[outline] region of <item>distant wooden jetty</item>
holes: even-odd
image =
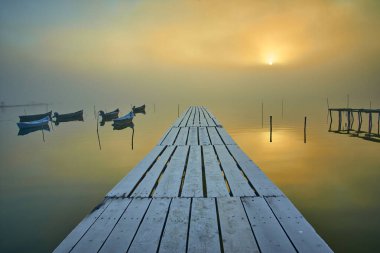
[[[365,133],[366,137],[380,137],[379,127],[380,123],[380,109],[365,109],[343,108],[330,108],[329,111],[330,121],[330,125],[329,130],[332,132],[331,127],[333,120],[332,112],[338,112],[338,129],[334,132],[344,132],[348,133],[352,132],[356,132],[356,134]],[[368,114],[368,130],[366,131],[362,129],[363,119],[363,114]],[[373,122],[376,118],[372,117],[377,114],[377,127],[377,131],[373,129],[374,122]],[[347,120],[347,126],[343,129],[343,117],[346,116]],[[355,118],[354,116],[356,113],[357,117],[358,124],[356,130],[354,127]]]
[[[278,187],[274,185],[250,158],[240,149],[214,116],[205,107],[190,107],[172,126],[148,155],[124,178],[107,194],[103,202],[94,209],[61,243],[54,252],[168,252],[333,252],[330,248]]]

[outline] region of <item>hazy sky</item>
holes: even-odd
[[[0,100],[10,103],[35,101],[50,102],[92,102],[98,100],[109,100],[139,102],[157,102],[166,101],[195,103],[207,101],[225,101],[229,103],[250,99],[291,97],[307,101],[313,98],[324,98],[328,96],[339,105],[343,105],[347,93],[359,104],[370,99],[380,108],[380,1],[374,0],[351,1],[347,0],[325,1],[258,1],[248,0],[226,1],[209,0],[125,1],[29,1],[4,1],[0,0]]]

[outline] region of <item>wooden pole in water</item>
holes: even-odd
[[[349,133],[351,124],[351,113],[349,109],[347,112],[348,125],[347,123],[347,133]]]
[[[270,142],[272,142],[272,116],[270,116]]]
[[[261,107],[262,111],[261,109],[262,113],[262,129],[263,127],[263,117],[264,119],[263,113],[264,109],[263,102],[262,100],[262,109]]]
[[[338,114],[339,112],[339,118],[338,121],[339,119],[338,126],[338,131],[341,131],[342,115],[342,113],[339,109]]]
[[[329,131],[331,131],[332,121],[332,113],[331,109],[328,109],[329,114],[330,116],[330,120]]]
[[[133,133],[132,131],[132,142],[131,143],[132,149],[133,151],[134,137],[134,126],[132,129]]]
[[[377,132],[379,133],[377,133],[379,137],[380,133],[379,131],[380,117],[380,113],[378,113],[378,131]]]
[[[304,122],[304,143],[306,143],[306,128],[307,122],[307,118],[305,115]]]
[[[360,134],[362,122],[362,118],[361,111],[358,111],[358,127],[357,134],[359,135]]]
[[[368,130],[368,134],[370,137],[372,130],[372,114],[373,113],[369,112],[369,124],[368,128],[369,126]]]

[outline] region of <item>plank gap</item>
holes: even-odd
[[[218,231],[219,237],[220,247],[221,253],[224,253],[224,249],[223,240],[221,229],[219,213],[218,205],[217,200],[217,198],[214,198],[216,210],[217,220]]]
[[[158,156],[157,156],[153,162],[144,173],[141,178],[140,178],[136,184],[132,189],[128,195],[127,197],[130,197],[135,190],[142,181],[146,175],[154,165],[165,150],[166,150],[167,146],[165,146],[161,151]],[[125,193],[123,195],[125,198]]]
[[[162,228],[158,244],[157,248],[156,253],[158,253],[160,248],[161,242],[163,236],[163,232],[164,232],[167,221],[171,206],[172,200],[172,198],[170,198],[169,206],[167,211],[163,227]]]
[[[227,179],[222,166],[221,167],[221,162],[214,146],[212,146],[213,149],[215,153],[219,166],[220,169],[222,173],[226,186],[230,196],[231,196],[232,198],[233,194]]]
[[[165,165],[158,178],[150,194],[149,193],[149,197],[152,197],[153,196],[156,189],[160,181],[162,176],[166,169],[169,163],[174,155],[175,152],[177,148],[177,145],[173,150],[169,158],[165,164]]]
[[[186,154],[186,159],[184,168],[181,180],[180,188],[179,190],[178,197],[180,197],[181,196],[184,183],[187,169],[189,159],[190,149],[191,148],[188,148],[187,155]]]

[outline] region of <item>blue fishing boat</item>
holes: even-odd
[[[46,125],[48,125],[50,118],[51,117],[47,116],[45,118],[38,120],[36,120],[28,122],[18,122],[17,124],[19,128],[19,129],[23,129],[32,128],[42,127]]]
[[[113,120],[113,125],[121,125],[126,123],[127,122],[131,122],[133,120],[134,114],[132,110],[131,112],[130,112],[124,116],[122,117],[117,118]]]

